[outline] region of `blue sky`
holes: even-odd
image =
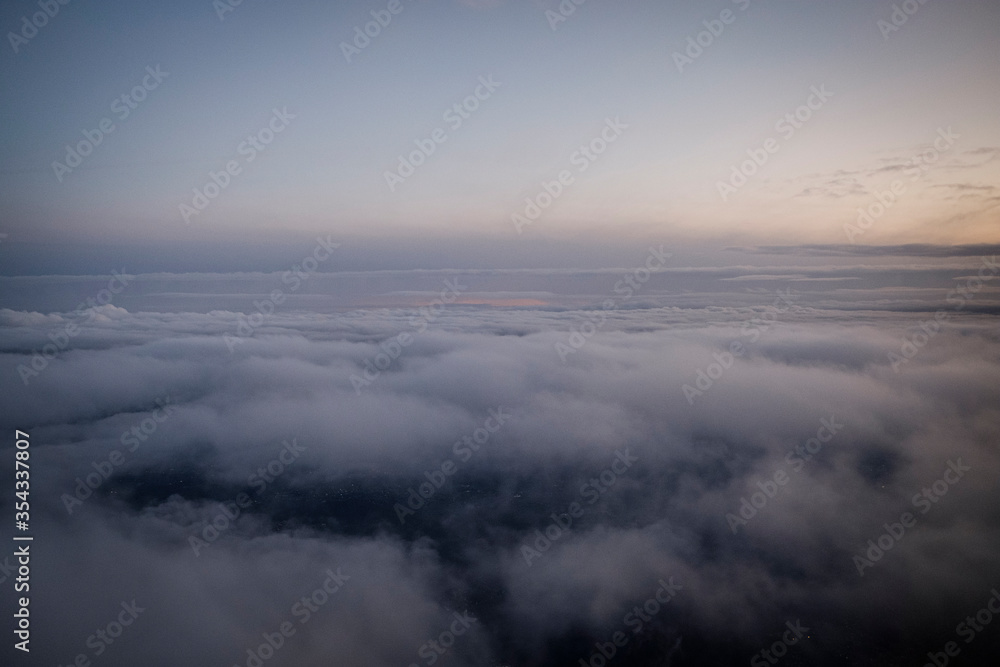
[[[959,136],[858,243],[971,243],[996,241],[999,85],[996,78],[1000,7],[985,0],[925,3],[895,31],[884,33],[877,22],[892,20],[892,2],[586,2],[553,30],[545,11],[558,11],[558,2],[401,1],[401,10],[349,63],[340,48],[388,2],[273,2],[246,0],[220,18],[209,0],[173,2],[70,2],[15,53],[8,34],[0,66],[4,87],[0,199],[8,243],[140,244],[195,248],[208,243],[281,243],[319,233],[369,240],[439,239],[448,243],[574,239],[599,244],[609,240],[669,238],[697,242],[844,243],[844,227],[891,185],[899,170],[927,150],[943,127]],[[573,170],[573,183],[519,236],[510,219],[565,169]],[[107,117],[116,126],[78,167],[58,178],[52,165]],[[440,127],[447,136],[405,182],[390,191],[384,175]],[[571,164],[572,156],[615,117],[629,127],[583,173]],[[769,138],[779,140],[778,150],[724,202],[719,184]],[[180,211],[232,160],[240,172],[189,224]],[[142,82],[148,66],[169,73],[125,119],[117,119],[112,102]],[[833,93],[791,137],[777,133],[776,122],[805,103],[815,85]],[[251,164],[238,147],[266,127],[276,108],[295,116]],[[448,126],[443,113],[475,92],[482,76],[500,84],[457,129]],[[673,58],[725,11],[728,25],[680,72]],[[0,26],[14,32],[38,6],[21,1],[4,4]]]

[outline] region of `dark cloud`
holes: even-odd
[[[942,245],[924,244],[882,245],[878,246],[850,244],[807,244],[795,246],[761,246],[733,248],[742,252],[773,255],[794,254],[802,254],[822,256],[853,256],[876,257],[888,256],[941,258],[962,257],[991,256],[1000,252],[1000,245],[992,244]]]

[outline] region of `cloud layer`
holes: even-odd
[[[31,432],[37,587],[32,596],[38,627],[37,663],[68,664],[79,652],[105,664],[241,664],[287,621],[296,630],[274,651],[273,664],[424,665],[436,655],[457,665],[578,664],[620,630],[629,639],[617,657],[621,664],[735,664],[769,647],[798,619],[810,632],[789,649],[787,664],[912,664],[955,638],[955,626],[984,603],[1000,581],[998,512],[1000,342],[992,316],[956,313],[924,341],[917,336],[943,302],[942,287],[797,291],[789,307],[778,307],[772,286],[730,292],[727,307],[695,303],[710,296],[653,290],[605,312],[600,305],[503,308],[449,304],[420,331],[418,308],[364,309],[324,315],[281,308],[230,351],[225,343],[240,318],[231,311],[134,312],[114,305],[101,306],[82,320],[80,332],[25,386],[17,371],[76,315],[6,310],[2,315],[0,383],[8,402],[3,427]],[[88,639],[134,600],[144,610],[112,645]],[[879,558],[871,548],[905,513],[915,519]],[[650,612],[661,581],[682,586],[670,603]],[[988,652],[997,644],[988,627],[963,653]],[[347,575],[336,593],[314,596],[332,574]],[[787,281],[770,266],[756,272]],[[394,349],[401,332],[413,340]]]

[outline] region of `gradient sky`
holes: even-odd
[[[318,233],[370,243],[436,239],[455,244],[496,241],[646,239],[779,244],[848,242],[844,228],[895,179],[904,179],[907,191],[857,243],[983,243],[999,241],[1000,87],[996,67],[1000,53],[1000,5],[990,0],[928,2],[886,39],[876,23],[892,16],[892,2],[755,0],[746,2],[587,2],[553,31],[545,14],[557,1],[402,0],[402,12],[348,64],[339,46],[388,2],[273,2],[246,0],[220,20],[210,0],[70,2],[15,54],[7,37],[0,60],[3,84],[0,201],[4,242],[30,251],[41,243],[162,245],[178,257],[211,243],[282,242]],[[510,216],[569,164],[576,148],[597,136],[609,116],[630,126],[520,238]],[[242,140],[266,126],[274,108],[286,108],[296,119],[188,226],[177,209],[233,158]],[[769,137],[777,137],[781,149],[725,203],[716,184]],[[449,139],[393,193],[383,174],[439,126]],[[51,164],[107,116],[116,129],[61,183]],[[736,19],[681,73],[671,55],[727,8]],[[775,131],[776,121],[805,102],[812,86],[826,85],[834,96],[788,140]],[[452,131],[441,115],[490,75],[502,85],[461,127]],[[158,64],[169,76],[124,120],[115,119],[111,104]],[[905,165],[932,145],[939,128],[951,128],[960,137],[917,182],[903,176]],[[36,4],[19,0],[0,9],[3,31],[17,30]]]

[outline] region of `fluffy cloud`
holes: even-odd
[[[64,665],[81,652],[110,664],[247,664],[248,653],[287,620],[298,629],[275,653],[274,664],[426,665],[459,613],[477,619],[447,650],[451,664],[574,664],[619,630],[628,632],[627,664],[734,664],[769,646],[797,618],[810,628],[809,639],[792,648],[796,661],[830,665],[846,654],[873,665],[938,649],[999,580],[1000,513],[997,509],[1000,341],[989,315],[957,315],[896,371],[889,356],[931,316],[953,275],[930,287],[869,289],[811,288],[776,316],[768,288],[726,293],[718,284],[693,295],[653,289],[611,314],[591,332],[582,325],[601,311],[563,303],[542,307],[449,306],[421,333],[411,326],[413,308],[367,309],[328,314],[282,309],[231,352],[224,343],[239,316],[227,310],[146,312],[116,308],[95,318],[25,387],[17,371],[73,314],[2,312],[0,386],[9,403],[2,425],[31,431],[37,587],[38,659]],[[86,640],[134,599],[145,611],[100,658]],[[672,576],[684,589],[634,635],[628,615]],[[303,625],[292,608],[339,568],[351,578]],[[860,576],[857,560],[907,511],[917,522]],[[351,380],[401,332],[413,334],[410,343],[359,392]],[[114,449],[125,459],[69,514],[65,500],[87,476],[107,469]],[[396,508],[423,485],[433,493],[401,523]],[[475,451],[469,442],[497,408],[508,414]],[[950,463],[969,468],[938,498]],[[243,493],[250,500],[235,519],[218,518]],[[283,443],[295,440],[303,452],[280,465]],[[570,527],[551,528],[574,504],[580,509]],[[626,470],[614,461],[623,450],[636,460]],[[575,330],[579,334],[571,354],[558,354]],[[743,343],[743,354],[727,358],[733,341]],[[936,502],[913,500],[927,488]],[[192,536],[206,540],[196,556]]]

